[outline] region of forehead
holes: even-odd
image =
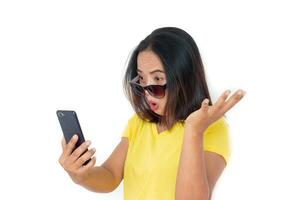
[[[149,50],[147,50],[139,53],[137,57],[137,65],[138,69],[145,73],[147,73],[154,70],[159,70],[164,71],[163,66],[159,57],[153,52]]]

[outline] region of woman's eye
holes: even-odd
[[[162,80],[162,78],[156,77],[155,76],[155,80],[158,81]]]

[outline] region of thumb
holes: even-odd
[[[202,110],[206,112],[208,109],[208,105],[209,107],[208,102],[209,104],[209,99],[205,98],[202,102],[201,109]]]

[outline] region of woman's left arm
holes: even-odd
[[[184,137],[182,149],[180,157],[179,166],[176,183],[176,200],[210,200],[212,192],[214,186],[226,165],[224,159],[216,153],[208,152],[204,151],[203,146],[203,135],[208,126],[220,118],[231,108],[238,102],[239,102],[246,93],[241,90],[234,94],[226,101],[230,91],[224,92],[215,104],[211,106],[208,105],[208,99],[205,99],[202,103],[201,108],[190,114],[185,121]]]

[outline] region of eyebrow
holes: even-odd
[[[164,71],[157,69],[150,72],[150,74],[152,74],[156,72],[165,73]],[[140,69],[137,69],[137,71],[143,73]]]

